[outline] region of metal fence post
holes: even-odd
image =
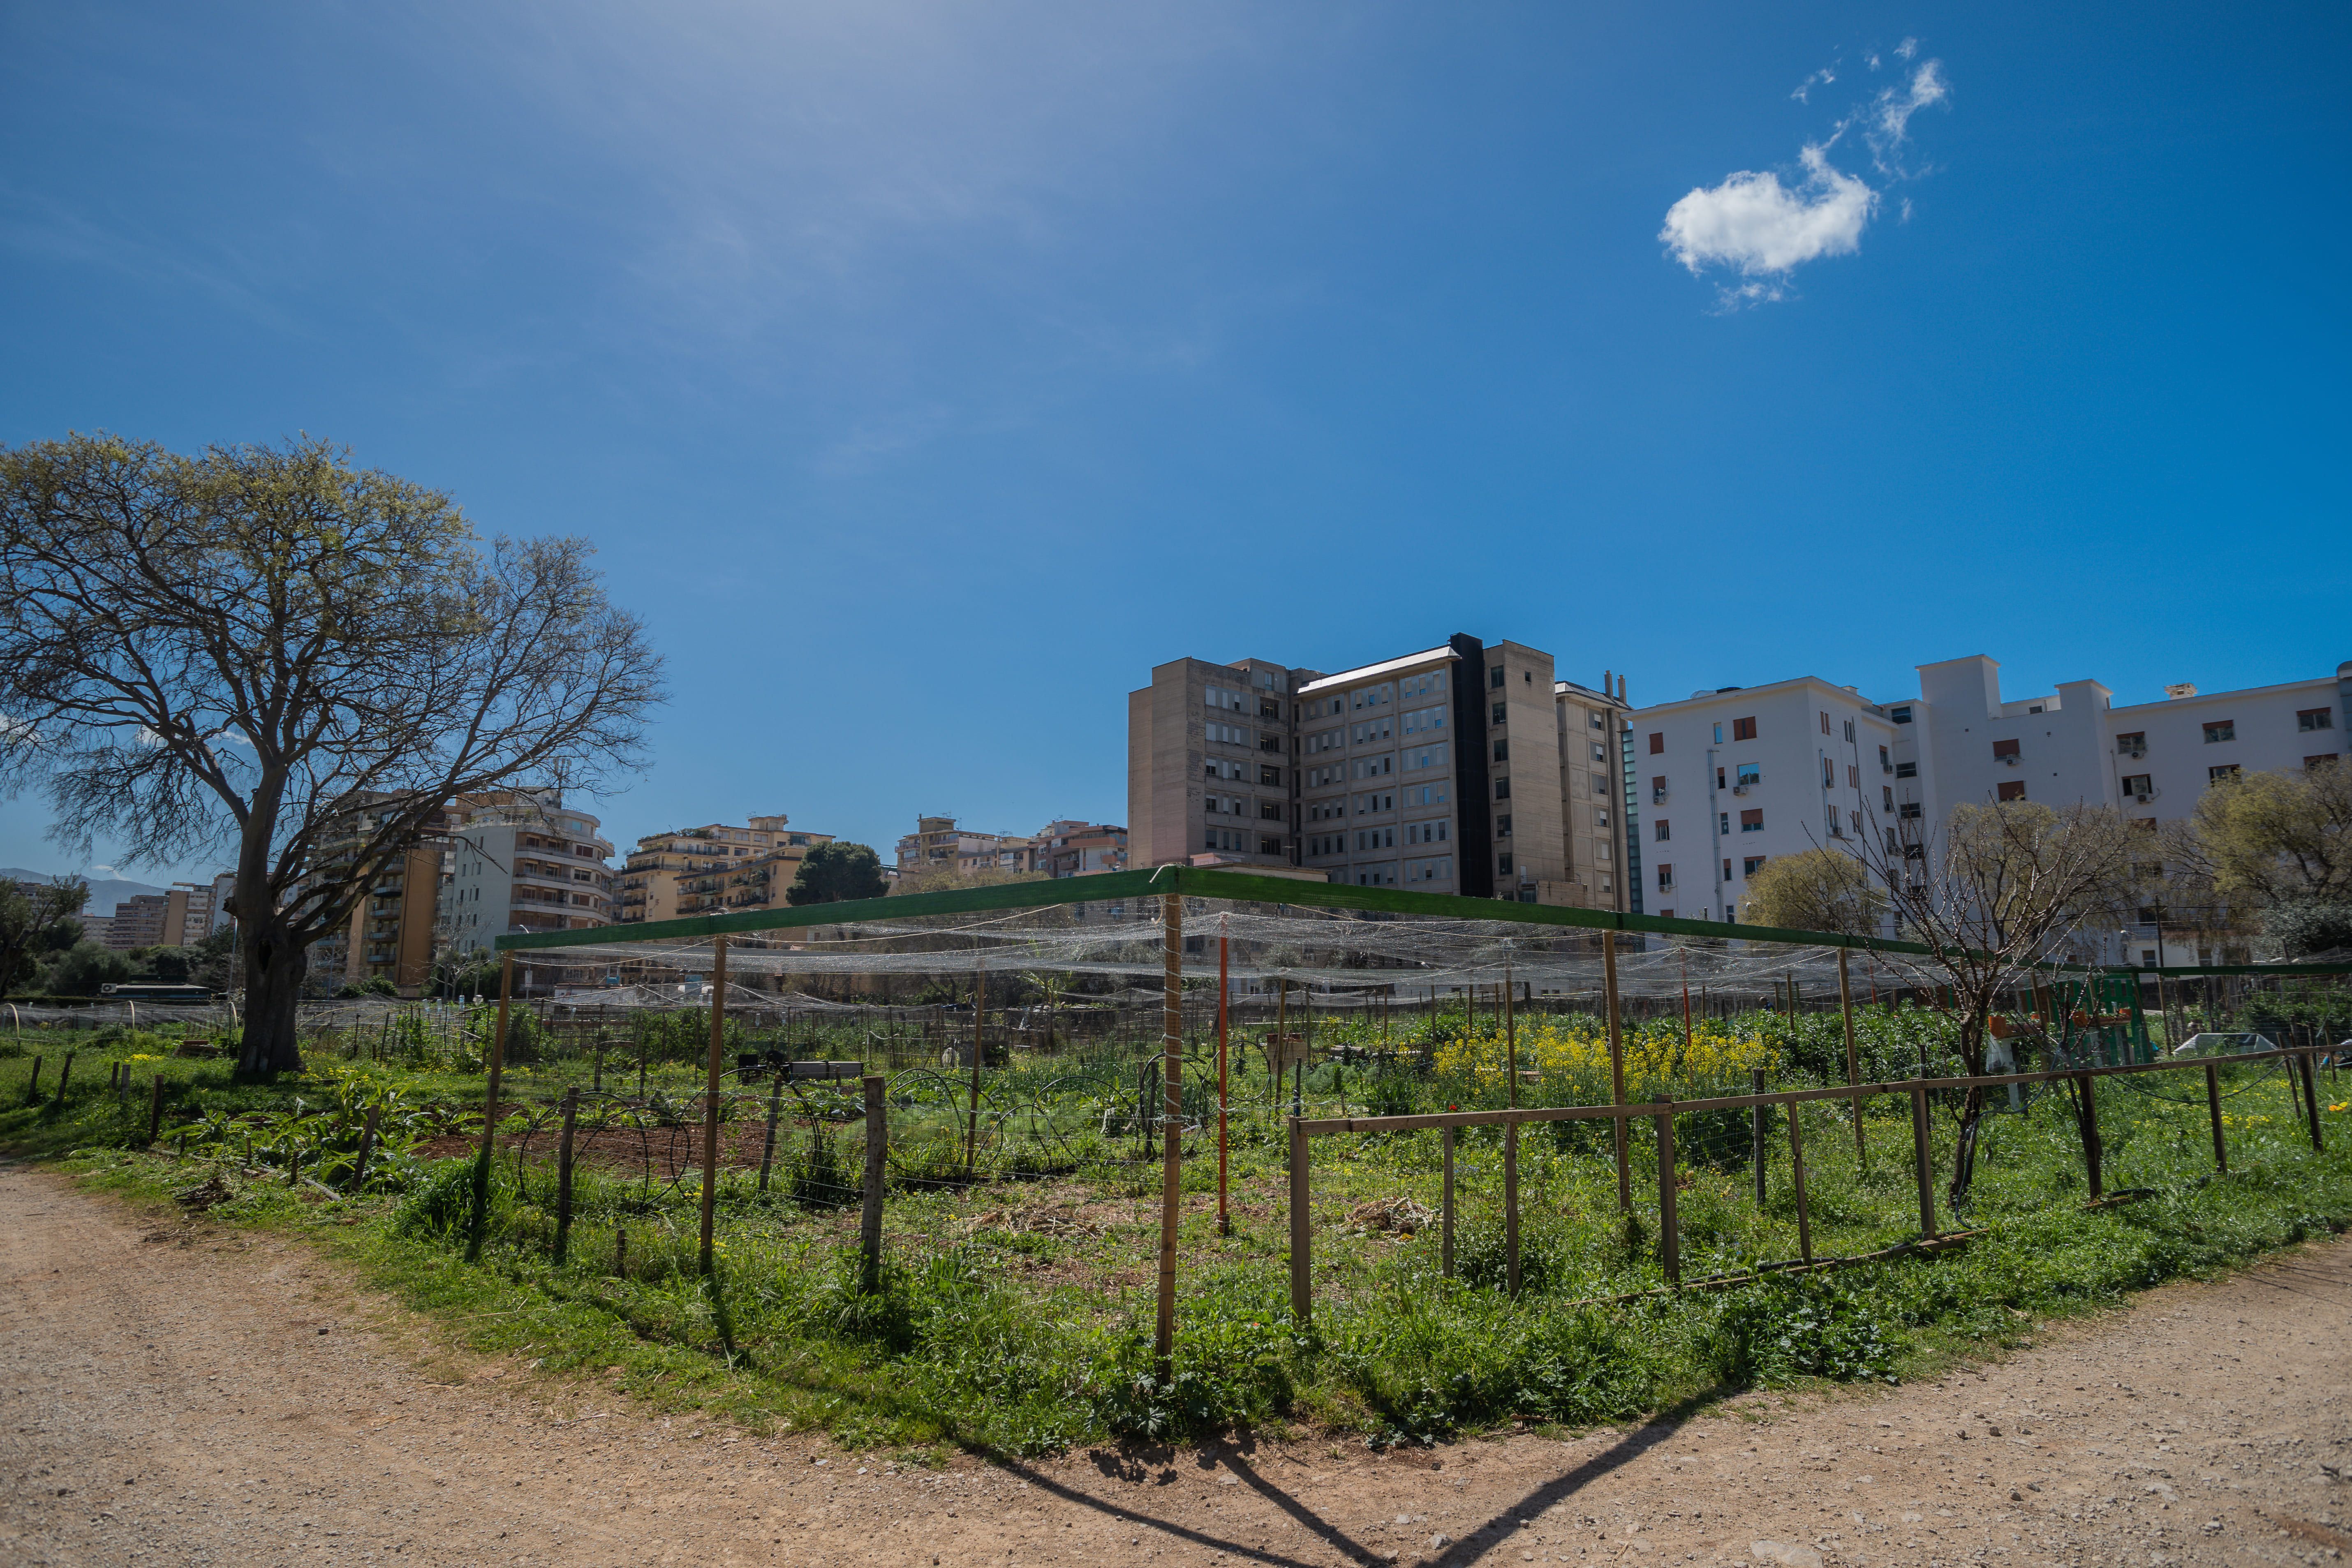
[[[2228,1169],[2225,1140],[2218,1085],[2218,1065],[2209,1060],[2204,1066],[2212,1146],[2217,1171],[2226,1174]]]

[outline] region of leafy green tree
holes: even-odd
[[[279,447],[213,447],[194,458],[110,437],[77,437],[0,449],[0,702],[11,744],[0,749],[0,788],[37,780],[47,788],[59,842],[86,847],[101,832],[128,845],[127,863],[171,863],[200,852],[232,851],[245,1011],[242,1069],[299,1069],[295,1016],[314,943],[341,931],[382,871],[407,854],[458,797],[505,789],[579,790],[635,760],[646,711],[660,700],[659,663],[636,620],[608,602],[581,539],[481,539],[447,495],[350,462],[348,453],[308,437]]]
[[[132,950],[128,955],[133,967],[134,978],[140,981],[171,984],[185,984],[190,983],[200,957],[194,949],[175,946],[157,946]]]
[[[884,897],[889,888],[876,850],[866,845],[836,841],[813,847],[803,861],[793,884],[785,890],[788,904],[798,906]]]
[[[2257,920],[2292,957],[2352,944],[2352,769],[2338,763],[2310,768],[2260,773],[2216,781],[2205,791],[2187,822],[2170,825],[2165,843],[2170,907],[2198,911],[2197,924],[2209,930],[2249,929]]]
[[[1887,898],[1873,882],[1869,868],[1858,857],[1830,848],[1815,848],[1770,858],[1748,879],[1742,919],[1751,924],[1852,935],[1870,935],[1879,932]]]
[[[128,982],[133,978],[133,967],[127,956],[84,939],[58,956],[49,967],[47,988],[52,994],[63,995],[98,995],[104,984]]]
[[[12,986],[22,973],[28,973],[43,956],[72,947],[80,938],[83,930],[73,917],[80,912],[89,899],[87,883],[79,879],[68,879],[26,889],[12,879],[0,882],[0,994]]]

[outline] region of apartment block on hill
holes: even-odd
[[[1523,645],[1456,635],[1443,645],[1333,673],[1251,658],[1224,664],[1186,658],[1153,668],[1151,685],[1130,693],[1128,772],[1133,863],[1307,868],[1332,881],[1587,907],[1627,908],[1622,697],[1556,679],[1551,654]]]
[[[810,849],[835,840],[835,835],[790,829],[786,815],[751,816],[744,826],[719,824],[643,837],[627,857],[620,880],[619,921],[632,923],[740,910],[785,907],[787,893]]]
[[[226,872],[205,883],[176,882],[165,893],[139,895],[118,904],[100,932],[88,917],[83,917],[85,935],[116,951],[159,946],[193,946],[205,941],[215,930],[232,923],[223,906],[235,879]]]
[[[902,878],[950,869],[961,876],[990,871],[1063,877],[1087,875],[1126,868],[1128,829],[1118,826],[1059,818],[1030,836],[961,828],[953,816],[919,816],[916,831],[902,837],[896,845],[896,869]]]

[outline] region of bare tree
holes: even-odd
[[[2108,807],[2080,804],[2060,808],[2023,801],[1957,806],[1940,833],[1919,832],[1916,823],[1874,824],[1859,841],[1860,854],[1882,885],[1904,934],[1932,948],[1932,957],[1892,958],[1922,983],[1948,986],[1958,1023],[1959,1054],[1969,1077],[1983,1075],[1989,1025],[2002,997],[2041,964],[2062,959],[2095,960],[2099,937],[2115,928],[2115,914],[2129,900],[2136,839],[2130,826]],[[1985,1102],[1981,1090],[1972,1088],[1966,1094],[1948,1198],[1956,1207],[1969,1197]]]
[[[236,884],[226,905],[241,927],[247,1024],[241,1066],[248,1070],[299,1068],[294,1014],[313,943],[345,926],[357,902],[459,797],[504,789],[580,790],[637,758],[644,714],[660,700],[659,664],[635,618],[608,604],[580,539],[479,539],[447,495],[351,464],[347,452],[306,437],[278,447],[214,447],[194,458],[108,436],[0,448],[0,784],[44,783],[58,815],[51,837],[85,848],[100,832],[126,841],[130,862],[167,863],[203,851],[234,850]]]

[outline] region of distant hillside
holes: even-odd
[[[117,904],[141,895],[163,894],[167,889],[125,879],[93,879],[89,881],[90,897],[84,912],[95,915],[111,916]],[[0,877],[14,881],[49,881],[57,879],[55,874],[34,871],[18,868],[0,868]]]

